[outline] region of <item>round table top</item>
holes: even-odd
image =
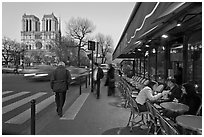
[[[190,129],[196,131],[202,131],[202,116],[188,115],[179,115],[181,116],[177,116],[176,119],[177,123],[181,126],[185,128]]]
[[[188,111],[189,109],[190,108],[186,105],[181,103],[173,102],[164,102],[160,104],[160,106],[168,110],[175,112],[183,113]]]

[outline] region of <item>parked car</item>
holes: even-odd
[[[2,73],[15,73],[16,67],[14,66],[7,66],[9,67],[5,66],[2,66]],[[18,73],[21,73],[22,72],[22,68],[18,68]]]
[[[87,69],[83,68],[73,67],[75,66],[71,66],[67,68],[69,70],[71,74],[71,78],[72,78],[71,84],[76,83],[74,84],[79,84],[80,82],[84,82],[86,77],[85,78],[86,73],[87,75],[88,73]]]

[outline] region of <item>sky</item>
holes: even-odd
[[[54,13],[55,16],[61,19],[62,35],[65,35],[65,24],[69,21],[71,17],[77,18],[78,17],[86,18],[93,22],[96,27],[94,32],[92,35],[99,33],[106,35],[110,35],[113,39],[115,48],[118,43],[120,38],[129,18],[132,11],[134,7],[135,3],[131,1],[127,2],[122,1],[102,2],[90,2],[92,1],[87,2],[81,1],[83,2],[58,2],[54,1],[46,2],[12,2],[2,1],[2,36],[5,36],[17,41],[20,42],[20,37],[22,28],[22,24],[21,22],[23,14],[34,15],[39,18],[41,23],[42,18],[44,14],[49,14]]]

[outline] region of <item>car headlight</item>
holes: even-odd
[[[48,76],[48,74],[37,74],[34,76],[39,77]]]
[[[34,73],[30,73],[28,74],[24,74],[25,77],[33,76],[37,75]]]

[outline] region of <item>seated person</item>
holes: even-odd
[[[182,91],[181,99],[177,101],[180,103],[182,103],[188,106],[189,106],[189,111],[184,114],[196,115],[196,113],[201,103],[201,100],[196,93],[194,85],[189,83],[184,83],[186,84],[183,84],[181,89]]]
[[[167,81],[167,85],[169,88],[170,89],[167,97],[169,99],[165,101],[173,101],[174,99],[179,100],[180,100],[182,91],[181,91],[180,87],[176,84],[176,82],[174,78],[168,78]]]
[[[138,105],[139,110],[142,112],[143,112],[147,111],[146,102],[147,100],[154,101],[158,99],[167,94],[168,94],[169,91],[164,91],[161,93],[156,94],[158,95],[153,95],[153,91],[155,91],[158,85],[158,83],[154,81],[150,81],[139,93],[136,99],[136,101]]]

